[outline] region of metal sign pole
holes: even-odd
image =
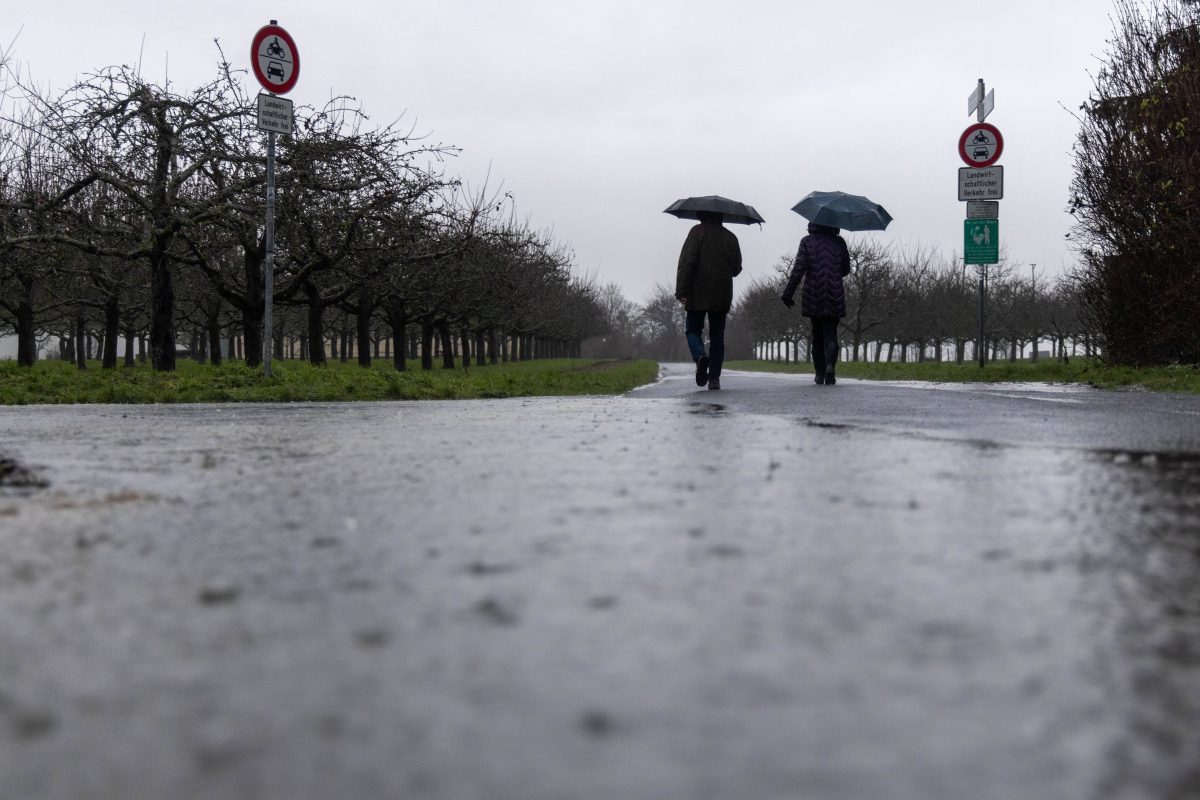
[[[276,134],[271,130],[268,134],[266,207],[264,282],[263,354],[264,375],[270,377],[272,373],[273,335],[272,309],[273,303],[274,232],[275,182],[275,146]]]
[[[979,329],[977,343],[977,358],[979,367],[984,368],[986,361],[985,317],[986,277],[987,265],[981,265],[979,269],[979,287],[978,291],[979,299]]]

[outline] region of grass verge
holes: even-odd
[[[1047,358],[1035,362],[1024,360],[1014,362],[1000,361],[987,363],[982,369],[975,363],[929,362],[896,363],[838,362],[837,376],[873,380],[909,380],[939,382],[1024,382],[1079,383],[1104,388],[1142,388],[1155,391],[1200,393],[1200,369],[1189,366],[1138,368],[1105,365],[1094,359],[1074,358],[1067,365]],[[812,374],[812,364],[789,364],[770,361],[740,360],[725,363],[725,369],[804,374]]]
[[[658,365],[652,361],[608,361],[556,359],[446,370],[396,372],[389,361],[377,361],[369,368],[335,362],[320,368],[298,361],[275,361],[270,379],[237,361],[216,367],[181,360],[176,371],[158,373],[145,365],[104,371],[97,362],[89,362],[86,371],[60,361],[43,361],[30,368],[21,368],[11,361],[0,361],[0,405],[94,403],[268,402],[451,399],[600,394],[618,394],[655,380]]]

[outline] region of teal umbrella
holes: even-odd
[[[721,214],[724,222],[743,224],[760,224],[765,221],[752,206],[719,196],[690,197],[678,200],[663,211],[679,218],[698,220],[700,212],[716,213]]]
[[[892,220],[891,215],[880,205],[863,196],[853,195],[838,191],[827,192],[815,191],[809,194],[793,207],[792,210],[814,223],[849,231],[884,230]]]

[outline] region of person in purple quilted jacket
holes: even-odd
[[[801,240],[795,261],[781,299],[788,308],[795,306],[794,296],[797,288],[803,283],[801,302],[802,315],[810,319],[812,328],[811,347],[816,383],[820,385],[832,385],[836,383],[835,369],[839,348],[837,335],[838,321],[846,314],[846,299],[843,279],[851,270],[848,248],[838,229],[810,222],[807,235]]]

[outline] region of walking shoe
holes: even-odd
[[[819,385],[823,385],[825,382],[825,378],[823,374],[816,374],[814,377],[815,384]]]
[[[836,384],[835,371],[833,367],[828,367],[826,371],[825,378],[825,385],[832,385]]]
[[[708,390],[720,390],[721,388],[719,379],[715,378],[708,381]]]
[[[697,386],[704,386],[708,381],[709,357],[703,354],[696,362],[696,369],[695,378]]]

